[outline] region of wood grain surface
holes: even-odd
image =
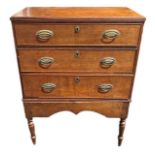
[[[16,38],[17,40],[17,45],[24,46],[24,45],[35,46],[137,46],[139,34],[139,32],[141,25],[137,24],[86,24],[48,24],[42,24],[38,23],[32,24],[23,24],[19,23],[14,25]],[[51,38],[46,41],[39,41],[37,40],[36,33],[41,30],[49,30],[53,32],[54,34]],[[104,39],[103,37],[103,33],[107,30],[111,30],[112,29],[120,31],[120,35],[113,40],[108,39]],[[75,34],[74,29],[76,25],[80,26],[80,33],[76,33]]]
[[[40,49],[36,48],[31,49],[31,48],[27,49],[23,48],[18,50],[18,57],[21,70],[21,72],[78,72],[90,72],[111,73],[133,73],[135,56],[136,52],[134,50],[128,49],[116,49],[92,48],[82,48],[76,47],[78,48],[54,48]],[[40,66],[39,62],[40,58],[48,57],[53,59],[54,63],[50,64],[47,68]],[[110,57],[116,59],[113,65],[107,68],[101,65],[101,60],[102,62],[104,58]],[[76,56],[77,51],[79,54],[79,56]]]

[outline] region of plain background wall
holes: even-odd
[[[110,0],[106,1],[100,0],[79,0],[77,1],[69,0],[2,0],[0,2],[0,155],[8,155],[12,154],[21,155],[26,155],[31,154],[36,155],[40,155],[44,154],[49,155],[65,155],[63,154],[72,155],[105,155],[103,154],[114,155],[148,154],[150,155],[155,154],[155,149],[154,145],[155,141],[155,127],[154,123],[155,113],[154,111],[155,107],[154,92],[155,94],[155,51],[154,47],[155,41],[155,20],[154,16],[155,12],[154,5],[154,1],[142,0],[144,1],[138,0],[134,1],[128,0]],[[21,100],[22,97],[16,60],[15,50],[11,24],[10,20],[10,16],[23,8],[28,6],[127,6],[144,15],[147,19],[144,27],[144,31],[141,44],[141,48],[134,88],[132,99],[133,100],[131,104],[125,132],[123,144],[121,147],[117,147],[118,124],[120,120],[107,118],[99,114],[92,112],[82,112],[76,116],[70,112],[64,112],[58,113],[47,118],[35,118],[34,120],[36,128],[37,142],[36,146],[32,145],[27,125]]]

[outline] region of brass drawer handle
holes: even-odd
[[[50,30],[40,30],[36,32],[36,36],[39,41],[46,41],[50,39],[54,34],[54,32]]]
[[[98,85],[98,92],[102,93],[106,93],[112,90],[113,86],[112,84],[100,84],[102,85]]]
[[[116,59],[112,57],[107,57],[103,58],[100,62],[100,66],[103,68],[108,68],[112,66],[116,61]]]
[[[74,32],[77,33],[81,32],[80,31],[80,26],[76,25],[74,28]]]
[[[102,35],[103,38],[106,39],[111,39],[112,40],[116,38],[121,34],[120,31],[119,31],[115,29],[111,29],[104,31]]]
[[[47,68],[52,64],[54,63],[54,59],[51,57],[43,57],[38,60],[39,66],[43,68]]]
[[[56,87],[57,86],[53,83],[44,83],[44,85],[43,83],[41,87],[43,92],[45,93],[49,93],[53,91]]]

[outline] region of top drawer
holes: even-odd
[[[24,45],[35,46],[75,46],[73,45],[82,46],[137,46],[140,29],[141,25],[131,24],[55,24],[37,23],[29,24],[17,23],[13,25],[15,26],[14,27],[17,45],[26,46]]]

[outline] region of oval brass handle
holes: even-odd
[[[121,34],[120,31],[119,31],[115,29],[111,29],[104,31],[102,35],[103,38],[106,39],[112,39],[112,40],[119,36]]]
[[[80,26],[76,25],[74,28],[74,32],[77,33],[81,32],[80,31]]]
[[[51,57],[43,57],[38,60],[39,66],[43,68],[47,68],[52,64],[54,63],[54,59]]]
[[[112,84],[100,84],[102,85],[98,85],[98,91],[101,93],[106,93],[112,90],[113,86]]]
[[[46,41],[50,39],[54,34],[54,32],[50,30],[40,30],[36,32],[36,36],[39,41]]]
[[[43,92],[45,93],[49,93],[53,91],[56,87],[57,86],[53,83],[44,83],[44,85],[43,83],[41,87]]]
[[[108,68],[112,66],[116,61],[116,59],[112,57],[107,57],[103,58],[100,62],[101,67],[104,68]]]

